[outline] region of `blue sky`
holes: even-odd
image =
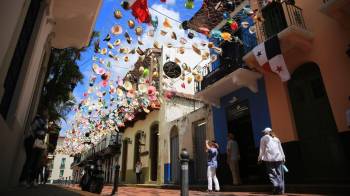
[[[123,27],[124,33],[126,29],[133,39],[134,40],[138,40],[133,30],[129,29],[126,22],[130,19],[134,20],[136,26],[142,26],[145,31],[150,27],[146,24],[141,24],[136,22],[130,11],[126,11],[121,8],[119,0],[104,0],[99,13],[94,29],[100,33],[101,43],[101,48],[106,47],[106,43],[102,43],[102,39],[109,33],[112,26],[118,24]],[[148,6],[150,7],[180,21],[188,20],[198,11],[202,4],[202,0],[195,0],[195,5],[194,9],[187,9],[184,7],[186,0],[167,0],[167,3],[163,3],[158,0],[148,0]],[[84,76],[83,82],[76,87],[73,93],[78,103],[83,97],[83,93],[88,89],[90,75],[92,74],[92,66],[93,62],[92,58],[94,55],[93,46],[90,46],[86,52],[82,53],[82,58],[78,62],[80,69]],[[131,58],[129,63],[118,62],[118,68],[114,69],[112,77],[123,77],[128,70],[132,68],[132,65],[137,58]],[[67,122],[62,120],[61,127],[62,125],[61,135],[64,135],[65,131],[71,129],[70,125],[69,125],[74,115],[73,110],[67,117]],[[113,13],[116,9],[122,11],[123,18],[118,20],[114,18]],[[125,40],[123,34],[118,36],[112,38],[113,41],[119,38],[125,44]],[[173,26],[178,26],[181,24],[171,21]],[[152,15],[156,14],[151,8],[150,10]],[[162,20],[159,20],[159,26],[161,26]],[[148,42],[145,47],[151,45]],[[148,40],[142,40],[146,42]]]

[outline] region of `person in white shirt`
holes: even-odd
[[[227,162],[230,168],[232,176],[233,181],[233,185],[237,185],[241,184],[241,181],[239,171],[239,165],[240,155],[238,143],[234,140],[234,135],[231,133],[228,134],[227,149]]]
[[[285,161],[285,155],[282,148],[280,140],[273,133],[271,128],[265,128],[263,131],[264,136],[261,138],[260,143],[260,149],[259,153],[258,162],[264,162],[266,166],[268,177],[271,182],[273,185],[273,193],[276,194],[284,194],[285,189],[283,165]]]
[[[140,184],[141,182],[142,165],[143,164],[139,161],[137,161],[135,167],[135,171],[137,180],[137,184]]]

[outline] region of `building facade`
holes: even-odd
[[[93,27],[101,4],[101,0],[81,1],[76,1],[72,3],[69,1],[58,1],[34,0],[30,1],[18,0],[8,2],[0,2],[0,9],[3,14],[0,23],[3,28],[0,38],[0,99],[1,103],[0,128],[0,146],[2,149],[0,156],[3,157],[0,165],[2,176],[0,180],[0,189],[6,189],[17,184],[25,158],[23,143],[24,132],[28,129],[30,123],[35,116],[45,75],[46,75],[47,65],[50,55],[51,47],[59,48],[72,47],[80,48],[86,46],[89,42]],[[80,11],[76,12],[78,6]]]
[[[50,175],[48,179],[48,182],[51,183],[58,183],[64,180],[70,181],[73,180],[73,171],[71,168],[71,164],[73,163],[74,159],[72,156],[63,154],[55,154],[53,159],[50,165]],[[57,146],[59,146],[63,145],[64,137],[59,137],[57,142]]]
[[[235,135],[241,151],[240,170],[243,183],[263,183],[265,179],[260,178],[263,168],[256,164],[259,142],[262,130],[270,125],[281,140],[287,157],[287,166],[292,171],[286,177],[289,182],[309,183],[326,182],[343,182],[348,180],[349,146],[349,129],[346,119],[346,111],[350,109],[349,90],[350,57],[347,53],[349,41],[349,28],[344,22],[350,16],[347,11],[342,11],[346,6],[350,7],[348,1],[298,1],[295,5],[286,1],[274,1],[270,4],[263,1],[244,1],[237,1],[234,9],[217,11],[218,17],[214,16],[202,25],[211,30],[228,31],[227,20],[217,20],[226,11],[230,12],[230,17],[240,24],[246,23],[248,27],[242,27],[231,33],[241,41],[228,43],[223,42],[215,43],[217,47],[221,47],[223,52],[218,62],[214,63],[202,82],[199,86],[196,96],[202,100],[213,105],[213,118],[215,138],[219,143],[221,156],[218,173],[226,183],[232,183],[231,179],[226,179],[223,172],[228,170],[225,159],[226,136],[230,131]],[[252,51],[259,43],[263,43],[273,36],[277,36],[280,43],[281,52],[291,76],[290,81],[284,82],[275,74],[265,71],[258,63]],[[189,22],[198,26],[198,22],[202,21],[208,9],[214,11],[218,1],[213,1],[204,6]],[[264,20],[253,20],[251,16],[245,17],[244,12],[249,8],[258,10],[257,15],[261,16]],[[255,29],[247,34],[252,25]],[[323,172],[324,168],[331,168]],[[342,17],[338,17],[341,12]]]

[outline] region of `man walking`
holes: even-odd
[[[234,140],[234,135],[231,133],[228,134],[227,149],[227,162],[230,168],[232,176],[233,181],[233,185],[237,185],[241,184],[241,182],[239,170],[239,164],[240,156],[238,143]]]
[[[265,128],[263,131],[264,136],[261,138],[260,143],[260,149],[259,153],[258,162],[264,162],[266,166],[268,177],[270,181],[273,185],[273,194],[284,194],[285,189],[283,168],[283,164],[285,161],[285,157],[281,144],[280,140],[276,137],[271,128]]]

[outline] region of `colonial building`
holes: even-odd
[[[324,1],[298,1],[294,6],[293,1],[274,1],[270,3],[264,1],[250,0],[235,1],[235,5],[229,8],[217,6],[219,1],[208,1],[189,22],[189,26],[193,29],[199,31],[198,26],[222,32],[230,32],[239,39],[229,42],[212,39],[216,46],[222,48],[222,54],[218,61],[208,69],[203,81],[198,86],[197,97],[213,106],[214,135],[220,146],[221,159],[218,173],[226,183],[230,183],[231,179],[226,179],[222,172],[228,169],[224,160],[225,156],[226,136],[228,132],[234,133],[239,144],[241,153],[240,170],[243,183],[260,183],[265,181],[260,178],[263,168],[256,164],[259,142],[261,132],[265,127],[270,126],[281,140],[287,157],[287,166],[292,171],[286,177],[288,182],[302,182],[307,183],[344,181],[348,180],[349,148],[349,128],[346,121],[346,112],[350,107],[349,95],[350,91],[349,85],[350,59],[347,52],[350,41],[349,27],[346,22],[350,15],[344,8],[349,6],[349,2],[340,0]],[[267,41],[274,36],[278,37],[280,48],[291,77],[290,81],[284,82],[275,74],[265,71],[259,64],[252,50],[259,44]],[[238,23],[238,28],[230,26],[229,19]],[[223,12],[228,12],[230,17],[223,19]],[[215,13],[208,18],[207,12]],[[250,11],[258,9],[256,13]],[[258,15],[254,19],[253,14]]]
[[[64,154],[55,154],[52,163],[51,167],[50,176],[48,179],[48,182],[51,183],[55,183],[59,182],[63,180],[67,180],[68,181],[73,180],[71,165],[73,163],[74,159],[72,156]],[[57,145],[58,147],[63,145],[64,137],[59,137],[57,143]]]
[[[6,189],[12,186],[17,185],[20,173],[24,164],[25,154],[23,146],[23,137],[25,132],[36,113],[44,78],[46,73],[48,60],[50,56],[51,47],[60,48],[72,47],[81,48],[85,46],[89,43],[94,24],[102,1],[100,0],[77,1],[57,0],[45,1],[47,0],[33,0],[29,1],[21,0],[14,0],[0,3],[0,10],[2,14],[0,21],[2,28],[0,42],[0,114],[0,141],[1,155],[0,171],[1,175],[0,184],[0,190]]]

